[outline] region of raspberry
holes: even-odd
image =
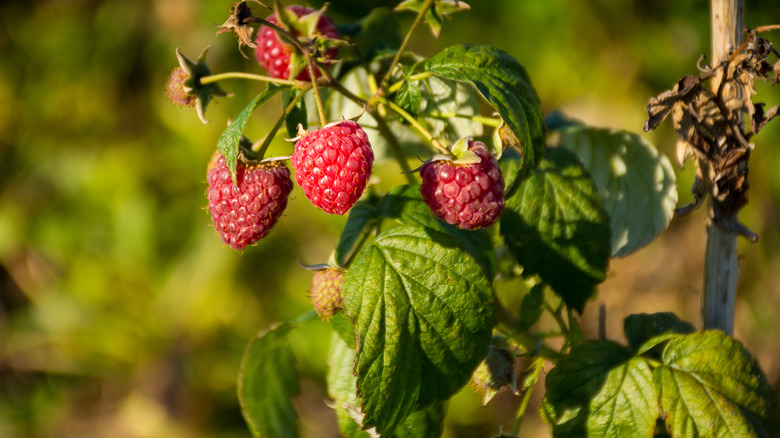
[[[237,166],[237,179],[238,185],[234,184],[224,157],[220,155],[216,163],[208,172],[207,180],[209,185],[207,193],[209,204],[208,208],[211,214],[214,225],[224,243],[236,250],[242,250],[248,245],[253,244],[269,232],[286,207],[288,195],[293,188],[289,170],[280,162],[264,163],[248,167],[240,161]]]
[[[467,148],[482,160],[477,163],[461,163],[444,159],[426,162],[422,167],[420,172],[422,177],[421,192],[423,199],[435,215],[448,223],[464,229],[475,229],[487,227],[494,223],[502,212],[505,204],[504,191],[505,184],[497,160],[489,153],[485,143],[469,140]]]
[[[366,132],[355,122],[349,120],[328,125],[311,133],[303,131],[300,138],[295,145],[291,161],[295,174],[295,178],[312,204],[327,213],[341,215],[348,211],[360,197],[365,187],[371,172],[374,157]]]
[[[256,42],[257,46],[255,50],[256,58],[261,67],[265,69],[271,77],[283,79],[290,79],[290,64],[293,48],[279,40],[274,30],[267,26],[261,26],[257,32]],[[320,15],[314,34],[303,36],[310,37],[322,36],[332,39],[338,38],[340,34],[332,20],[324,15]],[[315,9],[298,5],[292,5],[285,8],[292,11],[299,17],[315,12]],[[338,47],[332,47],[321,53],[325,59],[334,59],[338,53]],[[309,70],[305,68],[297,76],[297,80],[310,81]],[[280,25],[276,13],[267,18],[268,21],[278,26]],[[295,30],[286,29],[296,37],[300,36]],[[315,68],[315,76],[320,78],[321,72]]]
[[[342,307],[341,284],[343,283],[344,271],[337,269],[328,268],[316,271],[312,280],[311,295],[313,305],[320,319],[327,321],[331,319]]]

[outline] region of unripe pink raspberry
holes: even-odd
[[[423,199],[435,215],[448,223],[464,229],[476,229],[490,226],[496,221],[504,209],[505,201],[504,191],[505,183],[496,159],[489,152],[485,144],[479,141],[468,140],[468,148],[481,160],[476,163],[464,163],[443,159],[426,162],[419,171],[422,177],[421,192]]]
[[[295,145],[291,161],[295,174],[295,178],[312,204],[327,213],[342,215],[350,209],[360,197],[366,185],[371,172],[374,157],[368,137],[364,130],[355,121],[347,120],[327,125],[319,130],[309,132],[303,131]]]
[[[294,48],[280,41],[273,29],[267,26],[261,26],[257,31],[255,52],[258,63],[268,72],[269,76],[282,79],[290,79],[290,68],[291,58]],[[296,37],[303,36],[313,38],[319,36],[334,39],[338,38],[340,34],[332,20],[323,14],[318,20],[315,32],[311,35],[300,35],[293,29],[286,29]],[[316,12],[313,8],[297,5],[292,5],[285,8],[292,11],[299,17]],[[338,53],[338,47],[330,47],[321,54],[325,59],[334,59]],[[308,69],[304,68],[297,77],[298,80],[309,81],[310,77]],[[266,19],[276,25],[281,27],[276,12]],[[315,68],[315,76],[320,78],[321,72]]]
[[[209,187],[207,192],[208,206],[215,227],[224,243],[236,250],[241,250],[257,241],[268,233],[283,212],[287,204],[287,199],[292,187],[289,170],[282,162],[277,161],[248,166],[239,161],[237,168],[237,186],[233,181],[224,157],[220,155],[214,166],[208,172],[207,180]]]
[[[343,306],[342,300],[341,289],[345,272],[339,269],[327,268],[315,272],[312,282],[311,291],[312,302],[316,312],[321,319],[326,321],[331,319]]]

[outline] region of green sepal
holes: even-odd
[[[182,69],[186,72],[188,76],[184,81],[182,85],[184,90],[187,95],[195,96],[195,107],[199,118],[204,124],[209,122],[205,118],[205,110],[213,96],[228,96],[216,83],[202,84],[200,79],[211,74],[205,60],[210,45],[203,49],[196,62],[191,61],[190,59],[183,55],[179,48],[176,49],[176,54]]]
[[[219,139],[217,146],[220,153],[225,157],[227,166],[231,174],[234,184],[237,184],[236,175],[236,170],[237,162],[240,150],[240,145],[243,133],[250,116],[255,109],[270,99],[273,95],[281,90],[290,86],[279,86],[272,84],[268,84],[265,91],[260,93],[243,109],[232,123],[224,130]]]

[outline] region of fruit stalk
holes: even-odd
[[[421,23],[426,13],[434,5],[434,0],[426,0],[419,12],[414,22],[406,35],[404,40],[398,50],[389,68],[380,83],[380,86],[377,92],[380,95],[384,93],[384,89],[388,86],[393,70],[400,60],[401,57],[406,50],[410,42],[412,36],[414,32]]]

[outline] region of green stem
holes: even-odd
[[[311,88],[311,84],[306,84],[302,90],[293,98],[285,109],[284,113],[278,118],[275,124],[266,135],[263,141],[256,149],[253,147],[254,152],[256,152],[257,158],[258,160],[262,159],[267,149],[275,136],[276,132],[280,129],[281,125],[300,99],[304,96],[307,91]]]
[[[228,72],[201,77],[199,82],[204,85],[227,79],[245,79],[273,83],[281,85],[290,85],[297,88],[302,88],[307,84],[304,81],[280,79],[262,75],[239,72]]]
[[[501,119],[487,117],[476,115],[472,115],[460,114],[451,112],[447,113],[436,112],[427,113],[421,114],[421,116],[442,119],[457,118],[468,119],[482,124],[489,127],[498,128],[501,123]]]
[[[398,50],[388,70],[380,83],[378,94],[382,93],[384,88],[387,86],[392,75],[393,70],[400,60],[401,56],[406,50],[410,42],[413,33],[421,23],[426,13],[434,3],[435,0],[426,0],[419,12],[416,18],[408,32],[401,46]]]
[[[391,85],[388,89],[388,94],[392,94],[400,89],[404,82],[409,81],[416,81],[423,80],[433,75],[433,73],[429,72],[417,73],[419,74],[412,75]]]
[[[505,308],[498,298],[494,296],[493,304],[494,314],[497,324],[497,328],[507,336],[513,340],[527,352],[536,352],[537,355],[546,359],[555,363],[561,355],[546,345],[537,337],[527,332],[517,331],[517,320],[514,315]]]
[[[569,329],[562,317],[561,312],[562,307],[563,303],[556,309],[552,308],[546,300],[544,304],[546,309],[552,315],[564,334],[564,335],[568,335]]]
[[[524,391],[522,400],[518,410],[517,418],[513,427],[512,434],[516,436],[518,435],[520,427],[522,423],[532,391],[538,381],[539,375],[543,367],[543,363],[534,362],[534,369],[532,377],[533,379],[533,384]]]
[[[444,154],[449,154],[449,152],[445,146],[438,140],[420,123],[410,114],[393,102],[379,96],[375,96],[368,102],[376,101],[384,104],[400,115],[406,120],[423,135],[425,139],[429,141],[437,150]]]
[[[409,164],[398,139],[389,127],[384,119],[374,112],[371,112],[371,114],[377,122],[377,128],[380,133],[388,142],[396,160],[399,164],[406,178],[408,183],[412,184],[416,183],[416,179]]]

